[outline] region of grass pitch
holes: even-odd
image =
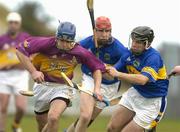
[[[167,119],[163,119],[160,123],[157,128],[157,132],[180,132],[180,119],[178,120]],[[95,122],[88,128],[88,132],[106,132],[106,126],[110,118],[109,116],[99,116]],[[34,116],[25,116],[23,119],[22,123],[21,125],[24,131],[22,132],[37,132],[37,126],[36,121]],[[66,116],[62,116],[62,117],[59,122],[59,132],[63,132],[63,130],[69,126],[72,122],[76,120],[76,117]],[[7,132],[11,132],[11,124],[13,120],[13,117],[11,116],[9,116],[7,122],[7,124],[6,129],[7,127]]]

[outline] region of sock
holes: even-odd
[[[14,128],[19,128],[20,126],[20,124],[15,122],[15,120],[12,125]]]

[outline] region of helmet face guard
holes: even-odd
[[[63,34],[61,35],[57,36],[59,37],[55,37],[60,40],[63,40],[69,42],[74,42],[74,38],[68,34]]]

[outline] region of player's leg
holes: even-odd
[[[10,96],[11,95],[7,94],[0,93],[0,113],[1,111],[0,118],[0,132],[3,131],[1,132],[5,132],[6,122],[7,114],[7,110],[9,102]]]
[[[0,131],[3,131],[1,132],[5,131],[6,121],[7,115],[7,111],[10,98],[11,93],[11,89],[10,86],[4,84],[0,84],[1,88],[0,86],[0,114],[1,112],[0,116],[1,114],[0,119]]]
[[[17,71],[13,74],[15,74],[14,78],[14,82],[17,82],[11,86],[12,92],[14,95],[15,99],[15,103],[16,111],[13,124],[12,123],[12,128],[14,132],[19,131],[21,130],[20,125],[22,119],[25,113],[27,105],[27,97],[20,95],[19,92],[21,90],[27,90],[28,88],[28,84],[29,80],[28,73],[27,71],[19,70],[21,71]]]
[[[90,121],[88,125],[88,127],[92,124],[97,117],[102,111],[104,109],[100,109],[96,107],[94,107],[93,113]]]
[[[93,97],[88,94],[81,92],[80,97],[80,116],[75,129],[75,132],[85,132],[89,122],[90,122],[92,115],[95,103],[95,101]]]
[[[165,97],[151,98],[146,98],[139,94],[135,89],[131,89],[131,92],[128,93],[130,94],[129,98],[133,98],[129,100],[131,100],[132,107],[136,114],[133,118],[133,121],[132,121],[124,127],[123,132],[134,131],[141,132],[145,130],[150,130],[154,128],[161,119],[163,116],[166,106],[166,99]]]
[[[125,107],[120,105],[118,109],[113,114],[110,121],[109,120],[107,131],[110,132],[118,132],[122,130],[126,125],[127,124],[132,120],[135,114],[134,112],[130,110]]]
[[[118,109],[114,112],[108,125],[108,129],[107,127],[108,132],[118,132],[122,130],[130,121],[131,123],[131,121],[135,115],[135,112],[134,112],[132,104],[133,98],[130,97],[132,96],[134,91],[133,92],[131,87],[130,89],[127,90],[123,95],[119,103],[120,104]]]
[[[80,95],[80,116],[76,124],[75,132],[85,132],[91,119],[93,111],[95,105],[95,101],[93,97],[91,95],[81,92]],[[93,86],[94,88],[94,82],[93,78],[85,74],[83,74],[82,79],[83,77],[82,86],[84,90],[86,90],[90,91],[94,91]]]
[[[36,119],[38,126],[38,132],[42,132],[42,130],[45,126],[47,123],[47,111],[43,113],[36,113]]]
[[[25,114],[26,109],[27,105],[26,107],[27,102],[27,98],[25,96],[19,95],[15,95],[15,101],[16,111],[14,121],[12,126],[14,130],[20,128],[20,123],[24,114]]]
[[[102,109],[100,109],[96,107],[95,106],[93,112],[90,122],[88,123],[88,127],[89,127],[100,113],[101,113]],[[67,132],[74,132],[75,130],[75,128],[79,119],[79,117],[77,120],[70,125],[66,131]]]
[[[47,127],[44,127],[42,131],[43,132],[58,132],[58,127],[59,119],[62,114],[67,107],[70,101],[69,100],[69,99],[64,98],[60,97],[58,98],[57,98],[52,101],[51,100],[50,106],[50,110],[49,108],[47,123]]]
[[[37,126],[38,128],[38,132],[42,132],[42,130],[45,126],[47,123],[47,117],[49,109],[49,104],[50,96],[49,96],[51,91],[50,91],[51,89],[46,86],[42,84],[36,84],[36,82],[33,88],[34,96],[34,111],[36,115]]]
[[[123,129],[122,132],[133,132],[131,131],[136,132],[144,132],[144,128],[140,126],[133,120],[127,124]]]

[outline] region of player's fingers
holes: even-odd
[[[39,78],[38,78],[34,80],[36,83],[40,83],[41,82]]]
[[[42,75],[39,79],[39,82],[42,83],[44,82],[44,77]]]
[[[44,83],[44,74],[42,72],[41,77],[41,79]]]
[[[97,93],[97,97],[99,101],[102,101],[103,100],[103,96],[98,94]]]
[[[35,81],[37,83],[41,83],[45,80],[40,76],[36,78]]]

